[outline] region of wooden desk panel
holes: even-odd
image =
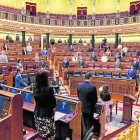
[[[95,85],[96,89],[97,87],[98,94],[100,93],[99,90],[99,88],[103,86],[105,84],[107,84],[109,87],[109,92],[111,93],[112,97],[117,99],[120,100],[124,98],[122,97],[126,94],[130,94],[134,96],[135,96],[135,80],[124,80],[118,79],[106,78],[96,77],[92,77],[92,81],[91,84]],[[85,80],[84,77],[70,77],[69,80],[69,86],[70,92],[70,96],[77,96],[77,90],[78,84],[84,81]]]

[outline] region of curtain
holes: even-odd
[[[34,3],[26,2],[26,11],[29,11],[30,13],[30,6],[32,8],[32,12],[35,17],[36,15],[36,4]]]
[[[130,2],[130,15],[134,15],[135,7],[136,5],[137,9],[137,12],[140,11],[140,1],[135,1],[137,2]]]
[[[87,11],[87,7],[77,7],[77,16],[79,20],[80,18],[81,14],[81,10],[83,13],[84,19],[86,19]]]

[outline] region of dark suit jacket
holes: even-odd
[[[131,64],[133,65],[135,70],[139,70],[139,62],[135,62],[137,63],[132,62]]]
[[[93,55],[93,53],[90,57],[90,61],[96,61],[96,54]]]
[[[123,51],[122,56],[125,56],[125,53]],[[121,53],[118,54],[121,56]]]
[[[102,45],[105,45],[105,42],[101,42]]]
[[[65,61],[64,59],[62,62],[62,67],[64,68],[68,68],[69,66],[69,61],[67,60]]]
[[[119,58],[121,63],[121,56],[119,54],[118,56],[116,55],[114,59],[114,62],[116,62],[117,58]]]
[[[89,51],[88,49],[89,52],[93,52],[93,47],[89,47]]]
[[[33,90],[33,94],[35,99],[36,105],[34,110],[34,114],[35,116],[43,118],[44,117],[52,117],[54,114],[53,108],[54,109],[56,105],[56,101],[53,90],[53,87],[45,86],[46,87],[41,87],[41,89],[38,93],[35,89],[34,87]]]
[[[58,43],[62,43],[62,40],[58,40]]]
[[[11,39],[9,39],[9,43],[13,43],[13,40]]]
[[[84,83],[79,83],[77,88],[77,92],[79,100],[82,102],[82,112],[85,113],[89,114],[93,114],[94,110],[94,107],[97,102],[97,91],[95,86],[91,84],[87,81],[82,82]]]
[[[6,36],[6,40],[9,40],[10,38],[10,36]]]
[[[44,68],[46,68],[46,64],[45,60],[43,65],[42,66],[42,61],[40,61],[38,65],[39,67],[39,69]]]
[[[140,55],[140,49],[137,53],[138,58]]]
[[[108,42],[107,41],[107,39],[104,39],[104,43]]]
[[[109,49],[110,51],[110,47],[108,46],[105,47],[105,53],[109,47]]]
[[[134,68],[132,72],[130,68],[127,73],[127,77],[129,80],[131,76],[132,79],[135,79],[136,74],[136,70]]]
[[[78,63],[78,67],[81,68],[81,67],[84,68],[84,60],[79,60]]]
[[[22,51],[22,55],[25,55],[25,51],[23,49]],[[26,50],[26,55],[28,55],[27,51]]]
[[[7,45],[7,49],[6,48],[4,45],[3,48],[5,50],[10,50],[9,49]]]
[[[100,50],[100,45],[101,45],[101,48],[103,48],[103,46],[104,45],[100,44],[99,43],[99,48]]]
[[[78,43],[73,43],[74,46],[78,45],[76,44]]]

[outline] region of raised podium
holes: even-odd
[[[130,123],[132,120],[132,107],[133,103],[136,99],[136,97],[132,95],[128,94],[125,94],[124,96],[123,105],[123,113],[122,122],[125,123]]]

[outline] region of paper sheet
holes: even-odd
[[[56,121],[62,117],[66,115],[66,114],[59,112],[56,111],[55,114],[55,121]]]

